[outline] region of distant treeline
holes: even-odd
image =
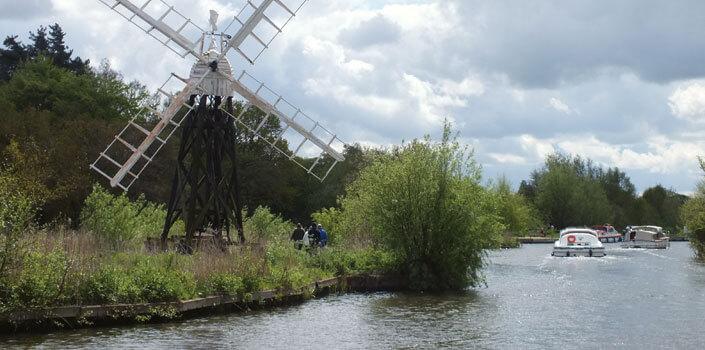
[[[628,225],[656,225],[664,227],[675,233],[683,228],[680,218],[680,208],[688,198],[660,185],[648,188],[639,197],[629,177],[617,168],[604,168],[587,159],[576,156],[569,156],[561,154],[548,155],[543,167],[533,172],[530,180],[520,182],[519,193],[527,198],[538,210],[545,224],[560,228],[571,226],[588,226],[609,223],[621,229]]]
[[[142,83],[126,81],[105,62],[95,68],[90,67],[89,62],[73,55],[64,42],[65,32],[56,24],[30,34],[30,43],[24,44],[15,36],[8,36],[0,53],[0,176],[14,179],[12,183],[41,204],[39,223],[70,220],[76,226],[85,199],[95,183],[107,183],[88,167],[126,122],[138,112],[141,105],[159,105]],[[557,227],[611,223],[621,228],[631,224],[654,224],[673,229],[680,228],[679,209],[687,198],[659,185],[648,189],[639,197],[627,174],[615,168],[605,169],[586,159],[558,154],[547,157],[544,167],[533,172],[530,179],[521,183],[517,194],[504,179],[496,183],[495,189],[502,199],[500,211],[509,232],[525,234],[550,225]],[[346,160],[336,166],[325,182],[321,183],[267,145],[264,141],[243,132],[237,135],[237,147],[244,203],[252,210],[261,205],[294,221],[309,222],[311,213],[337,205],[337,199],[345,194],[345,189],[376,156],[387,151],[351,146],[345,149]],[[129,196],[144,193],[147,200],[158,203],[167,203],[173,170],[180,140],[177,133],[135,184]],[[262,129],[269,135],[278,135],[282,129],[277,119],[272,116]],[[246,117],[254,120],[263,117],[259,111],[249,111]],[[301,159],[306,164],[313,160]]]

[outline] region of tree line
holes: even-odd
[[[629,225],[655,225],[664,227],[674,233],[681,230],[683,225],[680,218],[680,208],[688,197],[660,185],[656,185],[645,190],[641,195],[637,194],[635,187],[626,173],[615,167],[605,168],[585,158],[557,153],[547,156],[543,167],[532,172],[530,180],[521,182],[518,192],[532,203],[538,211],[544,223],[559,228],[571,226],[590,226],[599,224],[610,223],[619,228],[623,228]]]

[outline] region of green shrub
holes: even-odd
[[[701,180],[694,194],[681,208],[680,215],[682,221],[687,228],[689,241],[691,246],[695,252],[696,256],[699,260],[705,260],[705,180]],[[705,173],[705,161],[699,157],[700,167]]]
[[[88,277],[82,286],[81,291],[82,302],[86,304],[102,304],[131,303],[140,301],[140,292],[132,276],[124,268],[109,264],[100,267],[98,270]]]
[[[341,277],[342,276],[357,273],[381,273],[392,272],[398,269],[398,263],[394,256],[389,252],[383,250],[370,248],[357,250],[350,250],[335,248],[324,249],[320,254],[313,257],[312,265]]]
[[[32,221],[36,212],[37,206],[35,202],[27,195],[22,192],[18,187],[14,178],[7,174],[1,171],[0,176],[0,234],[8,235],[13,233],[17,233],[27,228]]]
[[[92,232],[108,242],[115,248],[120,248],[126,245],[136,245],[141,240],[150,235],[156,235],[161,232],[166,218],[166,213],[162,205],[157,205],[146,201],[142,195],[135,201],[130,201],[124,193],[119,196],[113,195],[99,185],[94,185],[92,193],[86,198],[81,215],[81,221],[84,228]]]
[[[73,291],[67,289],[69,273],[69,262],[66,256],[63,252],[53,252],[46,254],[38,252],[31,252],[24,256],[22,263],[22,267],[11,288],[11,305],[15,306],[30,307],[42,307],[65,303],[71,299]]]
[[[340,215],[340,210],[336,208],[324,208],[319,211],[312,214],[312,217],[315,222],[322,225],[328,234],[328,245],[333,246],[341,244],[347,237],[342,236],[347,233],[344,228],[344,223],[341,222],[342,215]]]
[[[286,239],[293,229],[294,225],[280,216],[272,213],[268,207],[258,206],[251,215],[245,218],[243,224],[245,232],[249,235],[248,240],[260,242],[266,241],[273,238]]]
[[[230,273],[215,273],[209,277],[201,287],[201,291],[203,295],[218,295],[235,296],[244,292],[245,286],[242,278]]]
[[[404,146],[393,150],[389,156],[379,158],[370,166],[362,171],[358,178],[348,187],[346,196],[341,202],[343,219],[356,225],[367,225],[374,237],[398,258],[410,288],[424,290],[464,289],[469,285],[473,286],[482,282],[481,269],[484,265],[484,250],[495,245],[499,234],[505,229],[496,210],[498,205],[496,197],[480,185],[481,173],[470,152],[460,147],[457,141],[452,139],[450,127],[446,125],[441,142],[432,142],[428,137],[423,140],[415,140]]]
[[[170,253],[152,256],[140,257],[136,264],[130,272],[133,276],[136,287],[139,292],[140,299],[147,302],[156,302],[175,301],[193,298],[195,295],[196,285],[194,277],[178,267],[176,263],[177,258],[176,254]]]
[[[515,193],[506,177],[500,177],[496,183],[492,186],[491,191],[497,198],[498,205],[497,210],[502,222],[506,228],[506,232],[512,235],[530,235],[534,232],[542,225],[539,218],[540,216],[537,209],[522,195]],[[510,237],[503,237],[503,244],[512,244]]]

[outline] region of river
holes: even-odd
[[[332,295],[293,306],[247,313],[207,317],[172,323],[65,331],[42,335],[24,335],[0,338],[0,347],[85,348],[98,349],[153,348],[333,349],[440,348],[509,348],[534,349],[557,348],[667,348],[702,349],[705,345],[705,265],[694,262],[688,243],[676,242],[667,250],[622,250],[615,244],[608,244],[608,256],[604,258],[554,258],[550,256],[551,245],[525,245],[521,248],[490,253],[488,266],[485,272],[487,286],[471,289],[463,293],[437,295],[402,293],[388,293]]]

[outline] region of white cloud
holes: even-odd
[[[488,155],[493,159],[499,163],[504,164],[513,164],[517,165],[526,164],[527,162],[525,158],[514,154],[504,153],[489,153]]]
[[[397,100],[373,95],[368,95],[357,93],[353,87],[334,83],[329,80],[308,79],[304,82],[303,86],[309,94],[331,98],[343,104],[359,108],[366,111],[390,117],[395,115],[401,108],[401,102]]]
[[[555,97],[551,97],[549,100],[549,105],[555,110],[568,115],[575,113],[575,110],[570,107],[565,103],[559,99]]]
[[[484,94],[484,87],[482,83],[476,80],[466,78],[460,82],[456,82],[449,80],[442,80],[435,83],[420,79],[412,74],[404,73],[402,77],[403,86],[411,97],[415,99],[419,107],[422,116],[429,120],[437,122],[445,118],[451,118],[448,108],[457,107],[466,107],[470,97]]]
[[[705,83],[695,81],[682,84],[675,89],[669,98],[669,106],[673,115],[683,119],[697,122],[701,121],[705,121]]]
[[[671,140],[661,135],[654,135],[648,136],[643,140],[646,147],[644,151],[637,151],[625,145],[617,145],[604,142],[591,135],[574,135],[570,137],[566,137],[556,142],[560,149],[566,152],[587,157],[602,163],[607,166],[630,170],[640,170],[662,174],[676,174],[682,171],[684,167],[692,167],[697,166],[697,156],[705,153],[705,142],[694,143]]]
[[[555,153],[555,149],[550,140],[540,140],[533,136],[529,135],[521,135],[519,138],[519,142],[523,150],[528,154],[536,161],[541,161],[548,155]]]

